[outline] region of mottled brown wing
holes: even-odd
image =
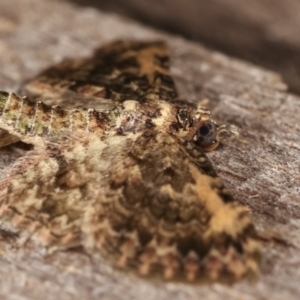
[[[109,109],[114,105],[113,101],[123,102],[125,100],[133,100],[144,101],[148,99],[159,99],[168,101],[174,99],[177,94],[174,83],[169,71],[170,53],[168,46],[163,42],[159,42],[118,41],[107,45],[96,51],[93,57],[85,59],[67,60],[47,70],[35,79],[27,84],[22,91],[25,95],[33,97],[51,105],[59,105],[75,107],[81,106],[101,109],[103,103],[107,106],[103,109]]]
[[[168,278],[182,276],[191,280],[207,275],[214,279],[226,274],[238,278],[257,270],[256,258],[258,247],[255,237],[255,232],[246,208],[235,202],[225,189],[202,150],[194,144],[186,144],[179,141],[177,137],[154,130],[147,130],[136,135],[120,136],[108,136],[102,140],[96,139],[94,133],[85,133],[67,141],[60,149],[50,155],[49,150],[43,149],[31,151],[11,169],[10,176],[0,183],[0,216],[1,226],[19,234],[21,241],[28,238],[51,249],[65,249],[81,245],[96,256],[100,254],[119,267],[130,267],[145,275],[159,273]]]
[[[167,278],[179,275],[192,280],[207,274],[214,279],[225,274],[230,274],[237,279],[248,273],[257,271],[257,262],[258,245],[255,239],[255,231],[246,208],[238,204],[226,190],[201,148],[193,144],[185,145],[172,135],[151,130],[146,131],[135,141],[125,140],[120,144],[120,148],[110,148],[102,152],[102,159],[109,159],[113,161],[109,170],[102,171],[110,180],[94,191],[100,197],[87,208],[84,221],[85,246],[104,255],[120,266],[135,266],[143,275],[157,271]]]

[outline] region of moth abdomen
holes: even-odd
[[[50,120],[47,134],[49,138],[53,139],[58,138],[63,135],[67,132],[70,132],[71,128],[71,122],[70,118],[71,114],[69,110],[65,110],[60,107],[61,106],[53,106],[51,107]]]
[[[34,137],[34,136],[49,137],[58,136],[61,132],[65,131],[64,129],[70,130],[70,112],[62,109],[58,106],[50,106],[40,102],[35,102],[30,100],[26,97],[21,97],[13,93],[0,92],[0,121],[3,125],[3,128],[13,134]]]
[[[66,136],[66,133],[81,131],[95,132],[96,133],[101,134],[111,128],[111,117],[109,113],[104,112],[100,112],[94,109],[64,109],[57,105],[53,106],[47,105],[40,101],[38,102],[34,102],[25,97],[21,97],[13,93],[0,92],[0,121],[5,129],[9,131],[12,134],[20,135],[20,134],[31,137],[39,136],[49,140],[57,140]]]
[[[35,103],[29,100],[25,97],[20,97],[13,93],[9,93],[1,92],[0,97],[1,116],[0,118],[1,122],[8,131],[17,133],[26,134],[31,131],[31,127],[35,113]]]
[[[5,123],[6,125],[10,126],[14,126],[18,118],[23,105],[23,103],[22,99],[16,96],[15,94],[11,93],[1,92],[0,100],[1,102],[0,106],[1,108],[1,121]]]
[[[87,131],[99,133],[103,133],[105,131],[109,129],[109,119],[106,113],[102,112],[99,112],[94,109],[89,109],[87,112],[87,118],[88,116],[87,125]]]
[[[41,102],[37,102],[35,108],[35,114],[31,124],[31,126],[29,134],[33,136],[37,135],[40,136],[44,136],[48,134],[50,121],[51,119],[51,107]]]

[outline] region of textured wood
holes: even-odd
[[[0,297],[4,299],[100,299],[201,299],[299,299],[299,286],[300,210],[299,206],[300,154],[298,117],[300,113],[299,98],[286,93],[284,84],[278,75],[205,49],[201,45],[188,42],[183,39],[157,32],[116,16],[89,9],[75,7],[62,1],[2,0],[0,4],[0,90],[16,91],[22,83],[63,58],[90,55],[93,49],[110,40],[120,38],[155,39],[159,38],[168,41],[173,51],[172,71],[182,97],[193,101],[209,98],[207,105],[220,123],[231,122],[240,128],[240,137],[209,155],[215,167],[234,196],[252,210],[252,216],[262,241],[262,252],[261,275],[257,280],[250,282],[245,280],[229,286],[221,283],[194,285],[173,282],[167,283],[157,279],[144,279],[111,269],[105,262],[95,261],[80,249],[68,252],[44,253],[43,249],[33,248],[28,242],[17,246],[12,236],[2,236],[0,243]],[[20,145],[1,150],[0,163],[2,170],[24,151]]]

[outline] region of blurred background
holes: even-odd
[[[291,92],[300,94],[300,0],[294,0],[209,0],[108,0],[68,0],[84,6],[92,6],[100,9],[118,13],[132,18],[147,25],[183,36],[194,41],[198,41],[207,46],[232,56],[246,60],[261,66],[280,73],[288,85]]]

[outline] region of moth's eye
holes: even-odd
[[[196,133],[197,143],[198,144],[201,146],[205,146],[213,144],[215,142],[217,134],[217,125],[210,121],[205,121],[197,131]]]

